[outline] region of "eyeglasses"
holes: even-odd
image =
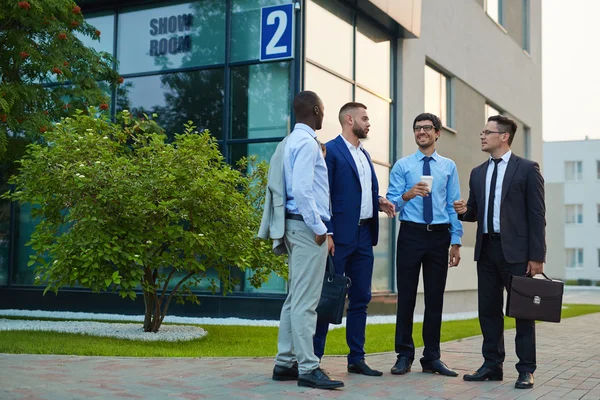
[[[425,132],[429,132],[435,127],[432,125],[423,125],[421,126],[414,126],[413,130],[415,131],[413,132],[419,132],[422,128]]]
[[[487,136],[493,133],[498,133],[500,134],[507,133],[509,132],[503,131],[496,131],[484,130],[479,134],[485,134],[483,135]]]

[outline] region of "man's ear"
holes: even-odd
[[[315,115],[318,115],[320,111],[318,106],[314,106],[313,110]]]

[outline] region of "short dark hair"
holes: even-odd
[[[342,106],[339,112],[338,118],[341,124],[343,124],[343,119],[346,113],[347,113],[351,110],[359,108],[367,109],[366,105],[356,102],[348,102]]]
[[[433,114],[429,113],[421,113],[414,119],[413,126],[413,130],[417,122],[423,121],[427,121],[428,120],[432,122],[435,130],[440,131],[442,126],[440,118]]]
[[[306,90],[298,93],[294,98],[293,102],[293,106],[294,112],[297,118],[301,119],[305,119],[310,117],[313,112],[313,107],[321,105],[321,100],[318,95],[314,92]]]
[[[505,132],[509,133],[509,137],[508,142],[509,146],[511,145],[514,139],[515,134],[517,130],[517,124],[512,120],[502,115],[497,115],[488,117],[488,122],[496,122],[499,130]]]

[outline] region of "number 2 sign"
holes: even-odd
[[[261,8],[261,35],[260,40],[261,44],[260,59],[261,61],[291,58],[293,57],[293,39],[294,35],[293,22],[294,13],[293,4],[286,4],[277,6],[265,7]]]

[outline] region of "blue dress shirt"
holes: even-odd
[[[328,173],[326,163],[319,144],[316,139],[316,132],[305,124],[297,123],[287,140],[284,152],[284,169],[286,184],[286,193],[287,197],[286,206],[287,212],[302,215],[305,223],[316,234],[321,235],[326,233],[327,229],[323,221],[330,221]]]
[[[460,189],[457,170],[453,160],[440,156],[436,151],[431,156],[430,167],[433,178],[432,194],[433,220],[430,224],[451,224],[451,244],[461,245],[461,240],[463,233],[462,223],[458,220],[457,215],[453,207],[453,202],[460,199]],[[400,220],[410,221],[416,223],[425,223],[423,216],[423,197],[418,196],[408,201],[402,200],[402,195],[413,187],[416,183],[420,182],[420,178],[423,174],[423,161],[424,155],[419,149],[417,152],[397,161],[392,168],[389,186],[386,198],[395,205]]]

